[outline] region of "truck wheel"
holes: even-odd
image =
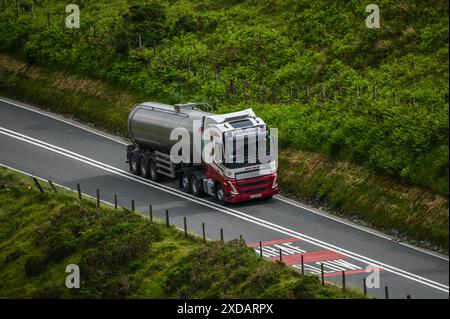
[[[129,164],[131,173],[135,175],[139,174],[138,173],[138,165],[137,156],[134,154],[133,153],[130,157]]]
[[[216,186],[216,197],[217,201],[221,204],[225,204],[225,192],[222,187],[220,183],[217,183]]]
[[[139,166],[140,174],[142,177],[147,178],[149,177],[149,171],[148,167],[147,162],[144,157],[141,157],[139,162]]]
[[[182,179],[182,187],[185,192],[190,193],[191,191],[191,187],[189,177],[187,174],[183,174]]]
[[[201,185],[199,181],[195,175],[192,175],[190,179],[190,186],[192,194],[197,197],[200,197],[202,193],[201,186]]]
[[[159,181],[160,177],[158,173],[157,174],[157,170],[155,162],[152,160],[150,160],[149,163],[148,168],[149,166],[149,176],[151,180],[156,182]]]

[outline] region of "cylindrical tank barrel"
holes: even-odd
[[[191,107],[178,109],[174,106],[157,103],[146,103],[135,106],[129,114],[128,121],[128,126],[129,136],[133,143],[142,149],[161,152],[169,155],[172,146],[178,141],[170,139],[171,132],[177,128],[185,129],[189,132],[191,145],[192,145],[193,129],[194,120],[198,120],[201,126],[203,117],[210,114]],[[191,155],[192,153],[192,146],[191,147]]]

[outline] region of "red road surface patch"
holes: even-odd
[[[264,257],[274,260],[279,260],[280,256],[280,248],[282,253],[282,262],[296,269],[301,269],[302,255],[305,271],[312,274],[320,275],[322,265],[324,266],[324,277],[330,277],[342,275],[342,270],[348,275],[365,273],[371,271],[366,269],[367,265],[363,265],[343,254],[332,250],[313,250],[321,247],[311,247],[311,245],[304,245],[304,241],[297,237],[290,237],[292,238],[279,239],[261,242]],[[247,245],[252,248],[259,254],[259,249],[260,242],[249,244]],[[383,269],[380,268],[375,270],[381,271]],[[309,248],[311,250],[305,250]]]
[[[302,254],[295,254],[287,255],[282,257],[282,261],[288,265],[299,264],[301,263],[301,256],[303,256],[304,263],[312,263],[322,261],[341,259],[347,258],[346,256],[334,251],[328,250],[323,250],[319,251],[306,252]],[[275,256],[271,259],[277,259]]]

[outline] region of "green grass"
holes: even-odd
[[[282,147],[279,156],[279,171],[280,185],[283,190],[293,194],[313,198],[319,197],[333,206],[346,212],[366,219],[375,227],[388,231],[393,228],[414,239],[429,241],[432,246],[424,246],[432,249],[435,244],[448,252],[448,237],[449,213],[448,198],[418,187],[411,186],[399,179],[376,173],[366,167],[313,152],[299,150],[292,147]],[[49,110],[70,116],[123,136],[127,137],[126,121],[129,108],[135,103],[142,99],[141,95],[131,90],[120,89],[102,81],[50,70],[40,67],[32,66],[28,68],[26,63],[0,54],[0,94],[32,103]]]
[[[333,207],[370,222],[373,227],[389,232],[393,229],[397,230],[401,236],[406,234],[416,240],[427,240],[448,252],[449,238],[449,206],[448,199],[416,187],[409,187],[402,182],[385,176],[374,174],[359,166],[346,162],[331,160],[320,154],[292,149],[285,149],[280,152],[279,175],[280,184],[283,190],[292,194],[300,194],[305,197],[318,198]]]
[[[416,0],[399,1],[383,0],[377,1],[381,14],[381,29],[365,28],[367,1],[257,0],[223,1],[211,0],[186,0],[142,1],[129,0],[103,1],[88,0],[80,2],[81,26],[80,31],[61,29],[61,17],[64,13],[64,3],[56,0],[42,1],[20,1],[20,12],[17,18],[15,1],[0,3],[0,50],[50,68],[102,79],[119,87],[138,92],[141,99],[177,103],[195,100],[210,102],[220,112],[252,106],[271,126],[280,128],[282,146],[317,152],[364,166],[373,171],[396,177],[412,185],[420,186],[448,197],[448,2],[442,0],[431,2]],[[100,109],[89,118],[109,116]],[[143,47],[137,48],[140,35]],[[247,100],[243,103],[245,83]],[[85,97],[81,96],[79,101],[83,106]],[[48,26],[47,13],[51,16]]]
[[[303,276],[283,264],[266,260],[260,260],[256,253],[242,241],[236,240],[225,243],[212,241],[205,243],[198,237],[191,234],[186,238],[183,233],[173,227],[168,228],[159,222],[152,222],[139,215],[124,209],[114,210],[104,205],[99,212],[92,201],[84,200],[80,209],[75,195],[61,188],[55,195],[47,185],[45,194],[39,193],[30,178],[0,167],[0,298],[363,298],[361,294],[352,290],[343,293],[340,288],[328,285],[322,286],[317,276]],[[76,264],[80,266],[81,289],[66,289],[65,284],[67,264]]]

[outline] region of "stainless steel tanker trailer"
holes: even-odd
[[[178,179],[178,185],[186,191],[196,196],[209,195],[216,197],[219,202],[239,202],[258,198],[269,199],[278,192],[276,165],[273,140],[265,123],[251,109],[225,114],[212,114],[210,106],[205,103],[193,103],[169,105],[153,102],[145,102],[134,106],[129,114],[128,121],[129,137],[133,144],[127,147],[127,162],[132,173],[152,180],[156,182],[164,178]],[[174,156],[174,147],[180,142],[181,132],[188,141],[188,146]],[[210,154],[209,160],[205,160],[205,154]],[[205,132],[209,132],[207,138]]]

